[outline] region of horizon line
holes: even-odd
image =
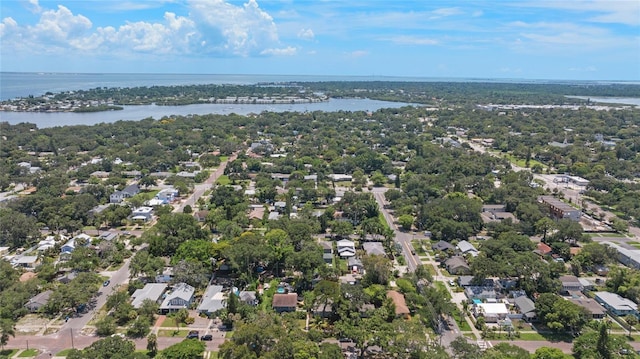
[[[379,75],[375,74],[369,75],[342,75],[328,74],[324,75],[314,74],[279,74],[237,73],[233,74],[227,73],[182,73],[160,72],[73,72],[51,71],[0,71],[0,74],[26,74],[49,75],[59,74],[62,75],[142,75],[184,75],[195,76],[199,75],[216,76],[272,76],[295,77],[327,77],[342,78],[346,77],[363,78],[381,78],[414,79],[412,82],[420,82],[415,80],[416,79],[443,80],[455,80],[490,81],[495,82],[496,80],[515,81],[528,81],[569,82],[593,82],[620,83],[640,85],[640,80],[630,80],[608,79],[604,80],[592,79],[575,79],[527,78],[505,77],[448,77],[426,76],[388,75]]]

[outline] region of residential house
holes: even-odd
[[[477,249],[469,242],[465,240],[463,240],[458,243],[456,247],[459,251],[460,253],[464,255],[469,254],[474,257],[476,257],[479,253]]]
[[[473,313],[476,318],[481,316],[485,318],[485,322],[490,323],[496,323],[501,320],[505,319],[509,313],[508,309],[504,303],[478,303],[473,306]]]
[[[143,207],[139,207],[132,211],[132,213],[130,217],[132,220],[139,221],[147,222],[151,220],[153,217],[153,208],[144,206]]]
[[[483,286],[468,286],[465,290],[465,296],[470,300],[476,299],[481,300],[495,300],[498,295],[493,287]]]
[[[71,271],[56,279],[56,281],[57,281],[63,284],[67,284],[77,277],[78,273],[79,272],[73,271]]]
[[[219,285],[210,285],[206,290],[201,302],[197,309],[200,314],[204,314],[209,316],[213,314],[222,309],[226,308],[226,297],[223,291],[223,286]]]
[[[595,292],[595,300],[602,305],[608,310],[612,313],[618,316],[634,315],[637,317],[639,316],[638,305],[634,302],[617,294],[608,292]]]
[[[460,256],[455,256],[450,258],[445,261],[445,266],[447,270],[450,274],[458,275],[465,274],[470,274],[471,270],[468,264],[464,258]]]
[[[37,312],[48,303],[50,297],[53,292],[52,290],[48,290],[46,291],[38,294],[30,299],[29,300],[25,305],[25,306],[31,313]]]
[[[368,255],[375,255],[384,256],[387,254],[386,253],[383,246],[381,242],[365,242],[362,244],[363,248]]]
[[[297,293],[287,293],[285,294],[274,294],[272,304],[273,309],[278,313],[287,312],[292,312],[296,310],[297,304]]]
[[[173,288],[170,293],[167,294],[164,300],[160,306],[161,313],[165,314],[176,311],[183,308],[188,308],[191,304],[194,298],[195,288],[185,283],[177,283]]]
[[[395,309],[395,313],[396,317],[401,317],[408,318],[410,313],[409,309],[406,303],[404,295],[402,293],[395,291],[391,290],[387,292],[387,298],[391,299],[394,305]]]
[[[567,298],[567,299],[575,304],[580,306],[586,309],[591,315],[591,319],[602,319],[606,317],[606,312],[605,308],[596,301],[590,298],[582,297],[583,296],[575,298],[571,297]]]
[[[172,187],[168,188],[166,188],[159,191],[155,196],[155,198],[163,202],[163,204],[168,204],[174,201],[179,194],[178,190]]]
[[[255,291],[240,291],[238,295],[240,301],[244,303],[254,307],[258,305],[258,301],[257,296]]]
[[[364,268],[361,260],[355,257],[350,257],[347,262],[348,268],[351,272],[356,273],[362,273],[364,270]]]
[[[10,247],[5,246],[1,246],[3,247],[0,247],[0,256],[7,256],[5,255],[9,254]]]
[[[15,261],[15,265],[18,267],[23,268],[29,270],[33,270],[38,266],[39,266],[41,262],[39,256],[21,256],[14,259]]]
[[[339,256],[343,258],[353,257],[356,253],[354,241],[344,239],[337,242],[337,251]]]
[[[133,184],[126,187],[122,190],[118,191],[115,192],[110,195],[110,203],[120,203],[124,201],[125,199],[130,198],[134,196],[140,192],[140,188],[137,184]]]
[[[438,242],[432,245],[432,249],[435,251],[443,251],[441,252],[453,251],[456,249],[455,248],[451,243],[447,242],[441,240],[441,241]]]
[[[173,268],[171,267],[165,267],[161,273],[157,275],[156,274],[155,281],[158,283],[170,283],[173,278]]]
[[[106,231],[108,232],[103,232],[99,235],[99,239],[107,241],[113,241],[117,239],[119,235],[117,232],[112,232]]]
[[[504,204],[485,204],[487,205],[482,205],[481,212],[505,212],[506,210],[506,205]]]
[[[43,240],[39,241],[37,245],[37,250],[40,252],[48,250],[55,247],[56,243],[55,238],[52,236],[48,236]]]
[[[205,222],[209,212],[208,210],[199,210],[201,211],[196,211],[194,214],[194,218],[199,222]]]
[[[552,252],[552,248],[548,245],[542,242],[538,242],[536,250],[534,250],[535,253],[543,257],[551,254]]]
[[[536,319],[535,303],[532,300],[525,296],[520,296],[513,300],[515,306],[518,310],[518,312],[522,314],[524,320],[530,322]]]
[[[164,283],[148,283],[142,288],[137,290],[131,295],[132,301],[132,306],[138,310],[142,305],[145,300],[150,300],[154,302],[159,303],[162,296],[168,285]]]
[[[580,292],[584,290],[584,288],[582,284],[576,276],[570,275],[564,275],[559,277],[559,281],[561,282],[561,286],[560,293],[565,295],[571,292]]]
[[[326,176],[334,182],[350,182],[352,181],[352,177],[351,175],[341,174],[328,174],[330,175]]]

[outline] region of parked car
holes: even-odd
[[[105,287],[109,285],[110,284],[110,280],[107,280],[103,282],[103,286]]]
[[[207,335],[203,335],[200,339],[203,341],[212,341],[212,335],[210,334],[205,334]]]
[[[194,331],[190,331],[186,337],[188,339],[198,339],[199,337],[199,331],[198,331],[192,330]]]

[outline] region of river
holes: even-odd
[[[85,113],[61,112],[48,113],[38,112],[0,112],[0,120],[11,124],[26,123],[34,123],[40,128],[74,125],[92,125],[100,123],[111,123],[122,120],[129,121],[135,121],[150,117],[156,119],[176,115],[186,116],[191,115],[218,114],[224,115],[233,113],[243,115],[267,111],[274,112],[304,112],[323,111],[327,112],[344,111],[375,111],[382,108],[395,108],[412,105],[407,103],[392,102],[367,99],[330,99],[329,101],[316,103],[294,104],[198,104],[179,106],[166,106],[148,105],[124,106],[123,110]]]

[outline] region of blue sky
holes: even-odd
[[[0,67],[2,71],[33,72],[85,72],[334,75],[464,78],[495,78],[613,80],[640,81],[640,0],[494,1],[357,0],[351,1],[313,0],[171,0],[167,1],[113,0],[76,0],[72,1],[4,0],[0,4]]]

